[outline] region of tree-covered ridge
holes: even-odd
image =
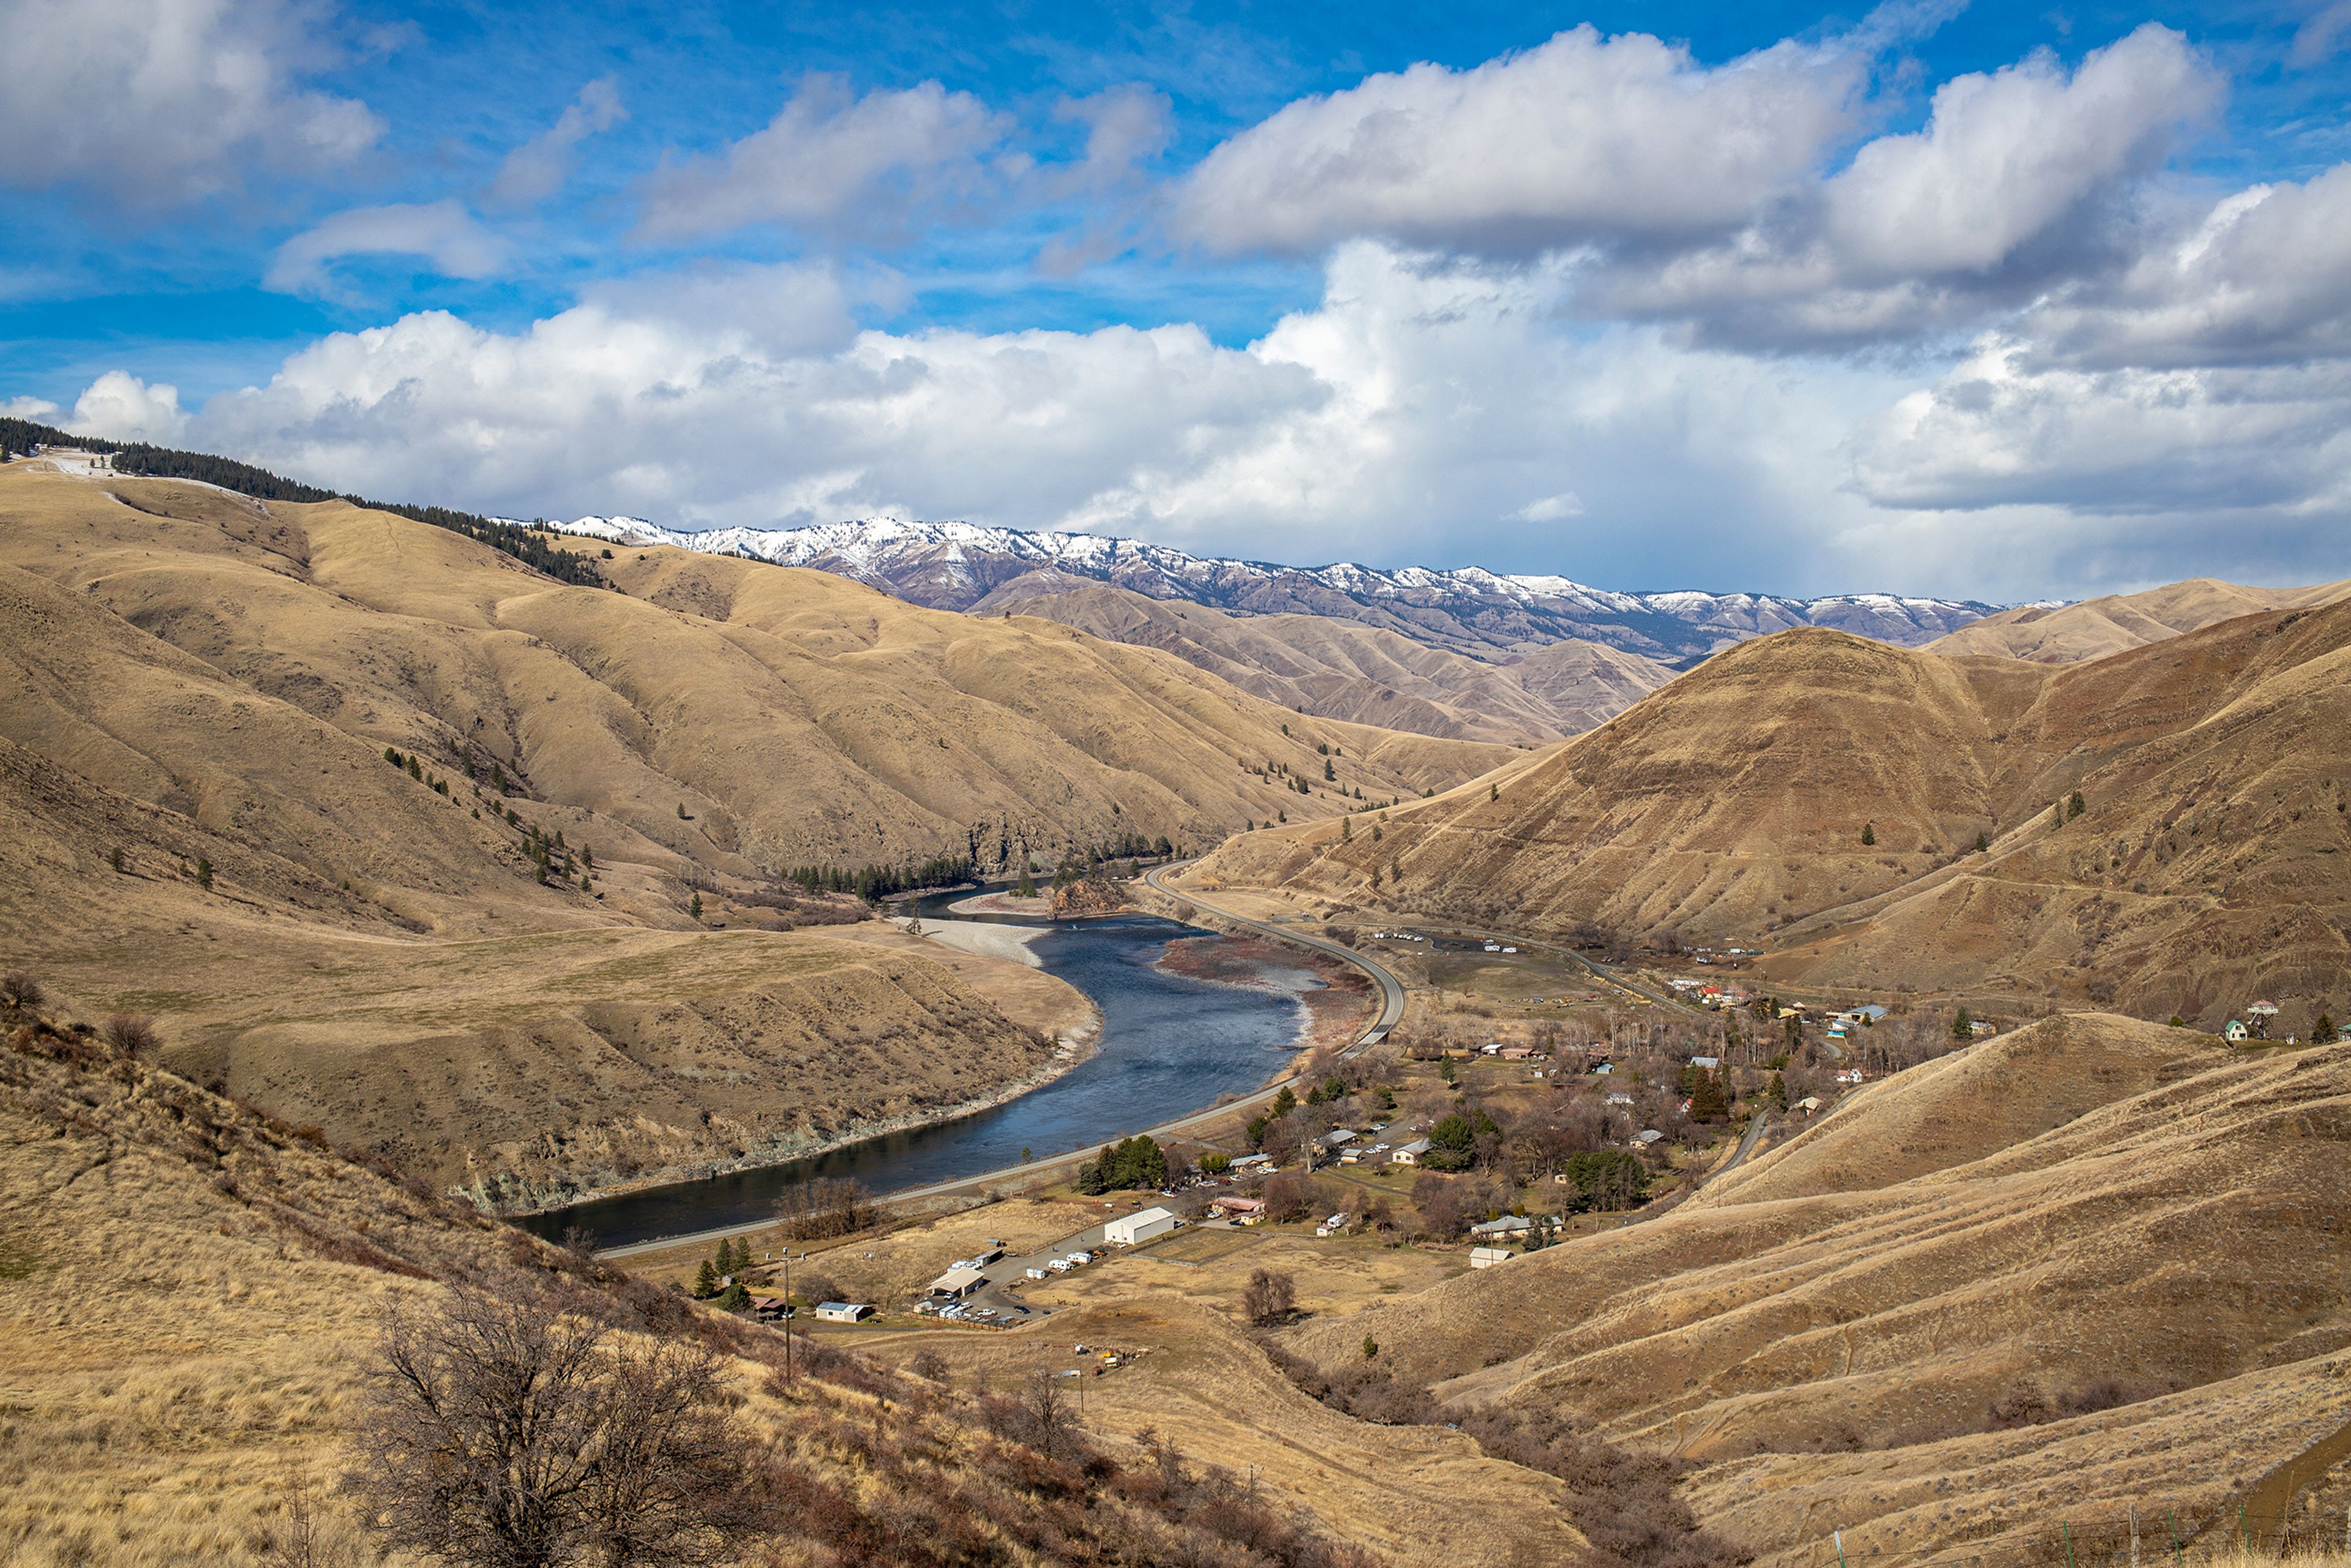
[[[264,500],[305,503],[340,499],[369,509],[384,511],[472,538],[555,580],[583,586],[605,587],[605,580],[588,559],[553,548],[522,526],[443,507],[374,501],[304,484],[236,460],[137,443],[126,444],[75,435],[37,423],[0,417],[0,455],[31,452],[36,446],[57,445],[113,455],[117,470],[122,474],[196,481]]]

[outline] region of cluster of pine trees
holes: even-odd
[[[747,1311],[752,1304],[742,1277],[753,1263],[747,1240],[722,1240],[714,1259],[705,1260],[698,1268],[692,1293],[698,1299],[709,1301],[726,1312],[737,1312]]]
[[[1097,1195],[1115,1190],[1157,1189],[1165,1182],[1168,1169],[1165,1150],[1148,1135],[1137,1135],[1113,1145],[1105,1145],[1096,1159],[1080,1166],[1073,1182],[1080,1193]]]
[[[233,459],[137,443],[122,444],[71,434],[45,425],[13,418],[0,418],[0,454],[30,452],[37,445],[66,446],[114,455],[116,469],[122,474],[194,480],[264,500],[304,503],[342,499],[362,507],[389,512],[472,538],[558,580],[590,587],[607,586],[601,573],[585,558],[555,549],[523,527],[448,508],[373,501],[304,484]]]
[[[913,889],[944,886],[977,880],[977,864],[969,856],[935,858],[920,863],[852,868],[831,866],[795,867],[787,877],[808,893],[851,893],[870,902]]]

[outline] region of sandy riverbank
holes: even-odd
[[[1042,968],[1041,961],[1029,946],[1038,936],[1044,934],[1050,927],[1020,927],[977,922],[926,920],[921,922],[922,936],[927,940],[963,952],[1019,963],[1030,968]],[[908,922],[893,917],[891,923],[904,931]]]

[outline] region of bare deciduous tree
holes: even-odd
[[[846,1235],[875,1223],[881,1213],[862,1186],[853,1180],[818,1177],[787,1187],[775,1202],[775,1214],[784,1236],[792,1239],[812,1239]]]
[[[1022,1398],[1023,1437],[1048,1458],[1059,1458],[1076,1446],[1079,1420],[1062,1377],[1053,1373],[1040,1373],[1029,1378]]]
[[[1294,1281],[1290,1275],[1260,1269],[1252,1273],[1245,1288],[1242,1303],[1245,1315],[1252,1325],[1262,1327],[1272,1326],[1287,1321],[1295,1311]]]
[[[750,1523],[737,1449],[718,1412],[717,1360],[696,1344],[623,1340],[601,1322],[562,1312],[519,1284],[510,1294],[458,1286],[443,1312],[400,1311],[389,1320],[360,1447],[365,1461],[350,1479],[389,1544],[470,1568],[541,1568],[579,1560],[620,1565],[693,1564],[716,1560]]]

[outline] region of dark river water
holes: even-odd
[[[591,1231],[605,1247],[762,1222],[782,1188],[814,1176],[854,1178],[879,1195],[963,1177],[1038,1158],[1089,1147],[1212,1106],[1222,1094],[1248,1092],[1282,1071],[1302,1035],[1306,1018],[1301,996],[1321,983],[1303,967],[1253,965],[1264,987],[1201,982],[1155,967],[1171,940],[1228,941],[1159,917],[1131,915],[1051,925],[1031,946],[1046,970],[1089,994],[1103,1015],[1094,1055],[1057,1080],[1002,1105],[948,1123],[877,1137],[823,1155],[590,1201],[516,1221],[550,1239],[574,1226]],[[897,905],[925,919],[968,919],[944,907],[972,894],[966,890]],[[992,923],[1040,925],[997,916]]]

